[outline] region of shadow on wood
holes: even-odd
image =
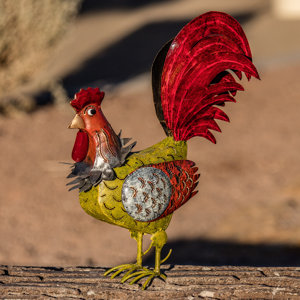
[[[213,241],[201,239],[191,240],[183,240],[172,241],[168,241],[163,252],[162,257],[167,254],[170,248],[174,250],[167,262],[171,264],[190,265],[219,266],[223,265],[242,266],[270,266],[274,267],[283,266],[300,266],[300,247],[290,245],[278,244],[242,244],[226,241]],[[147,265],[151,265],[154,261],[154,253],[152,253],[143,261]]]

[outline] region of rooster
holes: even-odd
[[[229,121],[228,117],[218,106],[224,106],[226,102],[235,102],[234,97],[238,91],[242,91],[243,87],[236,82],[236,77],[241,79],[243,72],[250,81],[251,76],[260,78],[252,61],[252,56],[247,39],[239,23],[229,15],[219,12],[208,12],[194,19],[183,28],[174,39],[167,43],[157,54],[152,67],[152,82],[154,102],[157,116],[167,136],[164,140],[142,151],[132,152],[135,142],[127,145],[130,139],[121,137],[121,133],[116,134],[102,112],[101,105],[105,93],[96,88],[81,89],[70,103],[77,112],[69,127],[78,129],[72,155],[74,162],[69,178],[75,177],[70,183],[72,189],[79,189],[79,198],[82,208],[90,215],[97,219],[126,228],[130,231],[131,235],[137,242],[137,259],[135,264],[124,264],[110,269],[104,275],[109,275],[113,278],[125,271],[121,283],[130,280],[131,285],[146,276],[142,289],[148,287],[155,277],[165,280],[166,276],[161,271],[160,266],[169,256],[171,252],[161,260],[161,251],[167,240],[166,230],[171,220],[173,212],[184,204],[197,193],[196,188],[199,176],[195,164],[187,159],[187,141],[192,137],[201,136],[216,144],[216,140],[210,130],[221,131],[215,119]],[[155,269],[148,269],[142,265],[142,257],[153,247],[155,247]],[[152,234],[150,248],[143,253],[143,234]]]

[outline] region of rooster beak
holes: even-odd
[[[84,122],[82,118],[77,114],[76,114],[71,123],[68,127],[68,128],[73,129],[81,129],[85,128]]]

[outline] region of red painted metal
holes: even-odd
[[[172,195],[169,204],[163,214],[158,218],[151,222],[167,216],[172,213],[188,201],[192,197],[199,191],[194,191],[194,190],[198,184],[198,179],[200,176],[200,174],[196,174],[198,168],[196,167],[194,162],[187,160],[178,160],[174,161],[156,164],[148,165],[148,167],[153,167],[157,168],[161,170],[169,177],[172,187]]]
[[[104,97],[105,93],[98,88],[94,88],[88,87],[86,90],[82,89],[76,94],[75,93],[75,97],[70,103],[76,111],[77,113],[81,111],[86,105],[93,103],[99,105],[101,105],[102,101]]]
[[[84,160],[87,154],[88,150],[88,137],[87,133],[82,131],[78,131],[75,142],[73,148],[72,155],[72,159],[76,162],[80,162]]]
[[[84,160],[88,165],[93,165],[97,156],[101,156],[101,159],[106,163],[116,166],[121,158],[121,145],[119,139],[104,115],[101,109],[101,103],[104,96],[104,92],[102,92],[97,88],[87,88],[86,90],[82,89],[76,94],[74,99],[70,103],[76,110],[78,116],[84,121],[84,127],[79,130],[73,150],[72,159],[77,162]],[[78,149],[82,143],[83,149]],[[89,113],[93,110],[93,114]],[[88,139],[85,139],[87,135]]]
[[[202,136],[215,143],[215,138],[209,130],[220,130],[214,119],[229,121],[229,119],[223,111],[213,105],[223,106],[226,101],[235,102],[233,98],[238,90],[243,90],[242,86],[236,83],[235,79],[227,70],[231,70],[240,80],[244,71],[249,80],[252,76],[260,78],[252,61],[252,56],[247,39],[239,23],[229,15],[219,12],[209,12],[196,18],[186,25],[173,40],[165,60],[161,84],[161,100],[164,116],[167,126],[176,140],[187,140],[195,136]]]

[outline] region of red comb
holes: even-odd
[[[78,112],[84,107],[88,104],[95,103],[99,104],[100,105],[103,99],[105,94],[98,88],[90,88],[90,87],[86,89],[87,90],[81,89],[76,95],[75,93],[75,97],[70,103],[75,109]]]

